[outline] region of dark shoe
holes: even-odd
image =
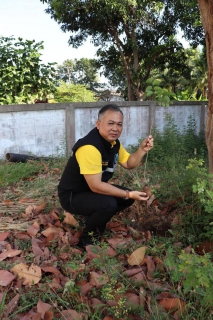
[[[80,239],[77,245],[81,247],[85,247],[89,245],[93,245],[94,244],[91,238],[90,240],[88,236],[88,240],[87,238],[80,238]]]
[[[81,216],[79,219],[79,222],[80,226],[85,226],[86,225],[89,218],[90,217],[85,216]]]
[[[77,246],[79,246],[81,248],[85,249],[86,246],[91,245],[95,245],[96,243],[96,242],[100,240],[98,236],[93,237],[89,236],[85,236],[85,237],[80,238],[79,243],[78,241]]]
[[[98,227],[97,230],[97,234],[100,236],[104,234],[106,227],[106,226],[102,227]]]

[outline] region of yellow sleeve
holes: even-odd
[[[101,155],[97,148],[91,145],[85,145],[77,149],[76,153],[75,153],[77,161],[79,165],[81,174],[97,174],[102,172],[102,164]]]
[[[129,154],[120,142],[119,156],[118,161],[119,165],[120,164],[127,162],[128,159],[130,155],[130,152]]]

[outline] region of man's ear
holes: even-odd
[[[96,123],[97,130],[98,129],[100,128],[100,120],[97,120]]]

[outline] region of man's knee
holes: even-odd
[[[117,202],[115,198],[109,196],[108,198],[107,196],[107,201],[105,201],[102,205],[102,211],[107,213],[108,212],[116,212],[117,208]]]

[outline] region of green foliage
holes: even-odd
[[[98,69],[99,69],[98,65],[97,60],[93,59],[81,58],[82,59],[66,60],[64,61],[62,65],[58,65],[58,75],[61,80],[67,83],[78,84],[83,85],[90,89],[92,91],[96,91],[96,89],[100,87],[100,85],[98,77]]]
[[[0,320],[2,320],[1,314],[2,316],[3,314],[4,309],[5,307],[5,301],[7,293],[5,292],[3,292],[3,293],[0,304]]]
[[[189,159],[189,163],[186,168],[188,180],[188,184],[191,185],[194,194],[193,201],[192,210],[182,217],[182,224],[184,227],[184,231],[183,238],[187,238],[186,243],[190,243],[190,240],[193,239],[194,245],[198,244],[202,241],[206,240],[213,241],[213,188],[212,175],[208,174],[202,159]],[[181,233],[181,227],[180,230]]]
[[[55,92],[54,99],[55,102],[90,102],[95,101],[94,95],[86,86],[79,84],[65,83],[64,81],[60,81],[60,85],[61,86],[57,87],[57,91]]]
[[[207,159],[207,149],[204,134],[197,134],[197,129],[195,121],[193,117],[188,117],[187,125],[182,132],[176,126],[173,119],[169,113],[166,117],[166,121],[165,130],[162,132],[154,128],[152,132],[154,139],[154,147],[146,156],[142,162],[147,165],[140,166],[135,170],[128,171],[126,170],[122,170],[125,185],[127,183],[138,189],[142,188],[147,183],[154,186],[153,189],[155,196],[161,199],[176,199],[180,197],[183,197],[192,199],[193,195],[192,186],[196,182],[198,170],[186,170],[186,166],[188,165],[188,159],[193,158],[198,159]],[[129,152],[134,152],[138,147],[138,145],[134,146],[130,146]]]
[[[5,38],[7,37],[0,37],[0,104],[3,105],[9,104],[32,103],[36,97],[43,99],[55,91],[55,72],[54,63],[42,64],[40,58],[41,54],[39,52],[43,47],[43,42],[35,43],[35,41],[25,40],[19,37],[17,42],[13,37]]]
[[[161,81],[158,79],[150,78],[145,82],[149,85],[146,88],[144,100],[148,99],[149,100],[157,101],[159,105],[164,106],[169,106],[171,103],[170,98],[174,96],[174,94],[173,92],[169,92],[166,88],[162,88],[161,85]]]
[[[193,251],[193,249],[191,253],[185,253],[183,250],[177,257],[171,249],[167,253],[165,260],[165,264],[172,280],[174,284],[182,283],[183,289],[184,294],[188,295],[188,300],[190,297],[189,293],[194,295],[200,302],[201,306],[213,306],[212,296],[213,274],[213,267],[210,255],[206,254],[202,256],[198,255]]]
[[[206,168],[202,168],[200,174],[197,179],[196,184],[193,185],[193,192],[197,194],[198,198],[198,200],[203,207],[206,213],[213,214],[213,176],[207,173],[205,169]]]
[[[201,51],[200,47],[195,49],[191,47],[185,49],[181,52],[178,53],[179,58],[176,62],[168,61],[165,66],[159,67],[156,71],[156,69],[151,72],[152,77],[158,78],[161,82],[161,87],[168,89],[169,92],[173,92],[173,100],[185,100],[196,101],[207,100],[207,87],[208,89],[207,80],[207,66],[206,51],[204,46]],[[182,63],[182,59],[185,59],[185,64]]]

